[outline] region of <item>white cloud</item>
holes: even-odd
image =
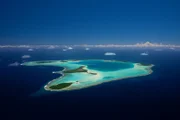
[[[74,49],[72,47],[68,47],[69,51],[70,50]]]
[[[21,64],[17,62],[15,62],[8,65],[9,66],[19,66]]]
[[[56,47],[54,46],[50,45],[52,46],[50,46],[46,49],[54,49]]]
[[[142,53],[139,55],[146,56],[149,54],[146,52]]]
[[[27,59],[25,58],[30,58],[32,56],[28,55],[24,55],[20,58]]]
[[[85,48],[85,50],[91,50],[89,48]]]
[[[65,49],[63,49],[63,51],[68,51]]]
[[[116,55],[116,53],[108,52],[107,52],[103,55]]]
[[[172,47],[168,49],[174,50],[176,49]]]
[[[35,51],[32,49],[28,49],[28,51]]]

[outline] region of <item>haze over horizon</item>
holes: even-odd
[[[0,14],[2,19],[0,19],[0,44],[69,44],[131,44],[140,43],[144,42],[149,41],[153,43],[174,44],[180,44],[180,6],[180,1],[176,0],[146,0],[148,1],[140,0],[128,0],[124,1],[114,0],[59,0],[33,0],[29,1],[19,0],[6,0],[1,1],[0,8]]]

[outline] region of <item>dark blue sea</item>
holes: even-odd
[[[10,48],[0,49],[0,101],[1,115],[4,115],[8,118],[15,118],[18,116],[28,116],[24,118],[38,117],[45,118],[48,116],[60,119],[63,117],[72,119],[89,118],[96,115],[101,116],[102,120],[106,116],[118,116],[121,118],[128,118],[133,119],[137,116],[142,116],[145,120],[151,116],[154,116],[154,119],[169,116],[169,117],[177,115],[179,112],[180,90],[180,50],[173,50],[165,49],[161,51],[156,51],[152,49],[133,49],[105,48],[96,48],[86,51],[81,48],[77,48],[65,52],[60,49],[54,49],[50,50],[44,49],[36,49],[31,52],[23,48],[16,49]],[[52,74],[52,71],[62,70],[62,68],[56,67],[51,67],[37,66],[33,67],[21,66],[7,66],[11,63],[16,62],[22,62],[42,60],[65,60],[67,59],[100,59],[115,60],[144,63],[145,64],[152,64],[156,65],[152,68],[154,72],[150,75],[141,77],[132,78],[116,81],[106,83],[96,86],[84,89],[66,92],[58,92],[37,96],[30,96],[36,92],[52,79],[59,77],[57,74]],[[115,52],[116,56],[105,56],[104,52]],[[32,58],[24,59],[20,58],[24,55],[30,55]],[[148,51],[149,55],[147,56],[141,56],[140,53],[144,52]]]

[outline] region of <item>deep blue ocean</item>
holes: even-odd
[[[90,118],[93,113],[100,115],[115,114],[120,116],[134,118],[133,116],[139,115],[144,117],[151,116],[159,117],[164,116],[172,116],[179,113],[180,87],[180,50],[171,50],[165,49],[162,51],[156,51],[152,49],[133,49],[103,48],[96,48],[86,51],[81,48],[77,48],[65,52],[60,49],[54,49],[50,50],[44,49],[35,49],[34,51],[30,52],[25,49],[15,49],[5,48],[0,50],[0,100],[1,114],[7,115],[7,117],[12,118],[16,116],[28,115],[29,117],[34,115],[39,116],[42,118],[49,115],[62,117],[63,116],[74,119],[84,115],[89,115]],[[56,67],[47,67],[41,66],[29,67],[25,66],[9,67],[8,64],[15,62],[24,62],[36,60],[65,60],[67,59],[99,59],[116,60],[143,63],[148,64],[152,64],[156,65],[152,68],[154,72],[150,75],[141,77],[132,78],[116,81],[106,83],[96,86],[84,89],[66,92],[59,92],[40,96],[32,97],[31,95],[40,89],[49,81],[60,76],[56,74],[52,74],[52,71],[62,70],[62,68]],[[105,56],[104,52],[115,52],[117,56]],[[26,60],[20,57],[27,54],[32,56]],[[144,52],[148,51],[149,55],[147,56],[141,56],[140,53]]]

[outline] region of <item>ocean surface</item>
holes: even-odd
[[[173,50],[165,49],[161,51],[156,51],[152,49],[129,49],[107,48],[96,48],[86,51],[81,48],[77,48],[65,52],[60,49],[36,49],[31,52],[26,49],[16,49],[4,48],[0,50],[0,97],[1,114],[7,115],[8,118],[15,118],[12,116],[33,115],[46,117],[47,115],[56,116],[68,115],[68,118],[73,118],[94,113],[99,115],[104,113],[122,115],[133,119],[133,115],[141,115],[145,117],[153,115],[157,117],[166,116],[172,116],[179,113],[180,87],[180,50]],[[40,96],[32,97],[31,94],[32,94],[40,89],[52,79],[59,77],[57,74],[52,74],[52,71],[58,71],[64,69],[59,67],[33,66],[34,67],[20,66],[7,66],[10,64],[16,62],[23,62],[45,60],[66,60],[68,59],[102,59],[135,62],[147,64],[152,64],[156,65],[151,69],[155,72],[147,76],[132,78],[116,81],[114,81],[91,87],[79,90],[64,92],[56,92]],[[115,52],[116,56],[105,56],[104,52]],[[24,59],[20,58],[24,55],[30,55],[32,58]],[[141,56],[140,53],[144,52],[148,51],[149,55],[147,56]]]
[[[133,64],[129,63],[121,63],[117,64],[116,62],[108,62],[108,65],[107,62],[103,62],[98,60],[93,60],[91,59],[89,60],[77,62],[74,63],[78,64],[87,65],[89,69],[92,69],[102,71],[112,71],[121,70],[129,68],[133,68],[134,66]]]

